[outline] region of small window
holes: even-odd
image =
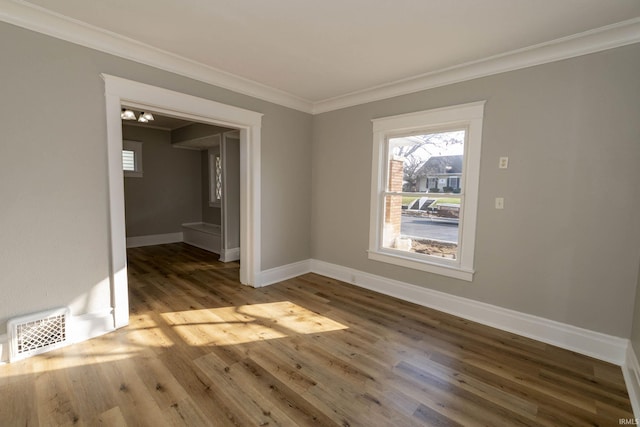
[[[122,153],[123,169],[124,171],[129,172],[135,172],[135,152],[131,150],[127,150],[123,149]]]
[[[122,165],[125,177],[143,177],[142,162],[142,141],[123,140],[122,161]]]
[[[220,155],[215,156],[215,200],[220,201],[222,198],[222,164]]]
[[[475,103],[374,120],[374,163],[372,186],[369,258],[376,260],[466,280],[472,281],[482,125],[484,102]]]
[[[223,196],[222,173],[222,159],[218,148],[216,149],[210,149],[209,152],[209,205],[213,207],[217,207],[221,206],[221,201]]]

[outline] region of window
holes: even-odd
[[[370,259],[472,281],[482,125],[484,102],[473,103],[378,119],[373,120],[374,141],[369,254]]]
[[[123,140],[122,160],[123,168],[125,178],[126,177],[143,177],[142,160],[142,141]]]
[[[220,151],[220,146],[209,149],[209,205],[213,207],[220,207],[223,194],[222,175],[222,161]]]
[[[222,167],[221,158],[219,155],[215,157],[215,199],[218,201],[222,199]]]
[[[448,185],[450,187],[455,191],[456,189],[460,189],[460,178],[459,176],[457,177],[453,177],[449,178]]]

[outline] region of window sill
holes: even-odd
[[[460,267],[441,264],[425,261],[399,255],[369,250],[368,253],[368,258],[372,260],[383,262],[400,266],[428,272],[454,278],[471,282],[473,279],[474,271]]]
[[[221,202],[209,202],[209,207],[221,208]]]
[[[124,173],[124,177],[127,178],[132,178],[130,177],[137,178],[141,178],[143,177],[143,173],[142,172],[126,171]]]

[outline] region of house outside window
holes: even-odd
[[[372,182],[369,257],[371,259],[444,275],[470,281],[473,276],[473,264],[482,125],[484,102],[474,103],[373,120],[374,140],[374,158]]]
[[[459,188],[463,165],[463,154],[441,155],[443,149],[455,153],[462,150],[464,143],[463,139],[455,140],[456,136],[449,132],[442,132],[431,135],[425,135],[422,137],[427,139],[426,143],[432,143],[434,146],[429,153],[430,157],[425,160],[424,153],[421,159],[424,162],[420,167],[415,174],[419,176],[427,176],[428,187],[424,191],[428,190],[432,192],[450,192],[455,188]],[[444,141],[440,144],[444,147],[437,147],[438,139]],[[434,155],[430,154],[436,150]]]

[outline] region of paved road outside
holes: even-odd
[[[433,239],[450,242],[458,242],[458,224],[455,224],[435,221],[427,218],[402,215],[401,232],[404,235],[420,237],[427,237]]]

